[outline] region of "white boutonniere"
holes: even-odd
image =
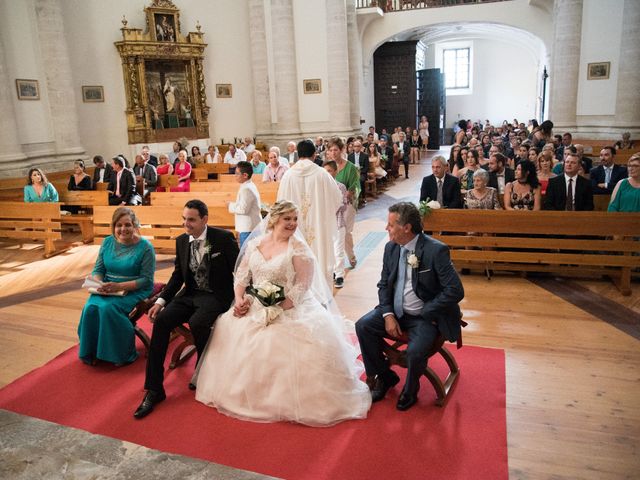
[[[407,264],[413,269],[414,269],[418,268],[419,264],[419,260],[415,253],[412,252],[408,255],[407,260]]]
[[[203,250],[204,255],[210,256],[211,252],[211,248],[212,248],[211,244],[207,240],[205,243]]]

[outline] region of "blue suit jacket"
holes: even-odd
[[[458,304],[464,296],[463,286],[454,268],[450,258],[449,249],[445,244],[421,233],[418,239],[414,254],[419,258],[419,266],[412,271],[412,283],[415,294],[424,302],[421,315],[426,321],[436,320],[440,333],[448,340],[454,343],[459,338],[461,329],[460,321],[461,313]],[[388,242],[385,247],[381,278],[378,284],[379,305],[375,308],[380,309],[382,314],[393,312],[393,304],[395,285],[397,279],[400,251],[400,245],[393,242]]]
[[[618,181],[628,176],[627,168],[623,166],[614,164],[612,169],[610,181],[606,189],[598,187],[598,184],[605,182],[605,171],[602,165],[593,168],[590,172],[590,177],[592,188],[594,194],[611,194]]]

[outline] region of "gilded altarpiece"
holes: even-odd
[[[200,25],[196,25],[196,32],[190,32],[185,36],[181,35],[180,10],[169,0],[154,0],[151,5],[145,8],[146,20],[146,29],[127,27],[128,23],[123,16],[122,41],[115,43],[121,57],[127,102],[126,112],[129,144],[171,141],[181,137],[192,139],[209,138],[208,107],[203,69],[204,51],[206,47]]]

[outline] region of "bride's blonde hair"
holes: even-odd
[[[297,205],[292,202],[287,200],[280,200],[272,205],[270,212],[270,216],[267,225],[267,230],[272,230],[275,225],[281,216],[292,211],[298,211]]]

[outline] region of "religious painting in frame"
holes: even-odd
[[[82,94],[83,102],[86,103],[100,102],[104,102],[104,91],[102,86],[82,86]]]
[[[610,73],[610,62],[598,62],[596,63],[588,63],[588,80],[600,80],[609,79]]]
[[[219,98],[232,98],[232,85],[230,84],[216,84],[216,97]]]
[[[322,92],[321,87],[321,79],[307,79],[303,81],[303,90],[304,94],[319,94]]]
[[[177,33],[175,15],[164,12],[159,13],[153,13],[153,22],[156,41],[161,42],[176,42],[176,31]]]
[[[21,100],[40,100],[39,88],[38,80],[20,79],[16,79],[16,84],[18,99]]]

